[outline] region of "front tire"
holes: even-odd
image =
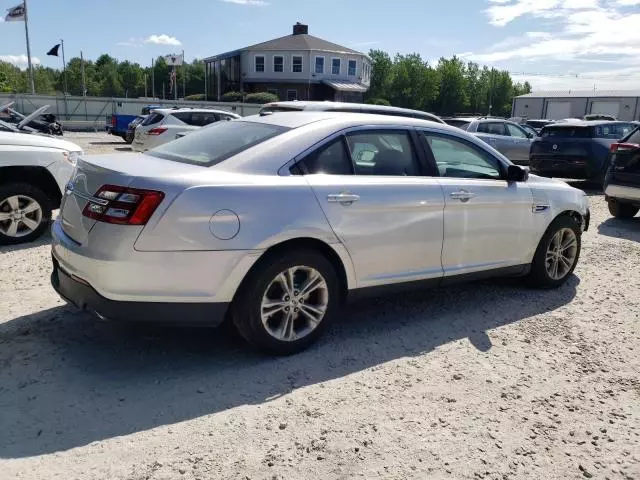
[[[618,218],[629,219],[634,217],[640,210],[640,208],[630,204],[621,203],[611,197],[608,202],[608,208],[612,216]]]
[[[265,258],[243,283],[233,303],[232,310],[233,321],[242,337],[259,350],[270,354],[287,355],[299,352],[315,342],[327,328],[339,306],[339,281],[333,265],[321,254],[312,250],[295,250],[278,258],[273,256]]]
[[[51,220],[52,204],[48,196],[39,188],[33,185],[22,183],[11,183],[0,186],[0,245],[6,245],[30,242],[40,237],[47,229]]]
[[[568,215],[561,215],[552,222],[543,236],[536,250],[529,275],[529,281],[532,286],[539,288],[556,288],[565,283],[576,267],[581,249],[581,226],[575,217]]]

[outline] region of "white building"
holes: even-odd
[[[629,121],[638,120],[640,116],[640,90],[618,91],[598,90],[594,91],[561,91],[537,92],[515,97],[512,106],[512,117],[525,117],[531,119],[551,119],[556,120],[566,118],[581,118],[588,114],[602,114],[611,115],[620,120]]]

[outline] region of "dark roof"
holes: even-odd
[[[564,122],[550,123],[544,127],[555,127],[564,128],[579,127],[600,126],[624,124],[634,123],[633,122],[627,121],[617,121],[597,120],[591,121],[582,120],[578,121],[572,121]]]
[[[220,58],[236,55],[242,51],[251,50],[276,51],[327,51],[337,53],[342,53],[364,55],[363,53],[322,39],[308,34],[299,34],[297,35],[289,35],[239,49],[210,57],[204,60]]]

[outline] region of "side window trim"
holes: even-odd
[[[500,159],[484,148],[473,143],[462,137],[449,132],[444,132],[422,128],[417,129],[418,133],[422,138],[422,142],[427,154],[427,156],[435,169],[435,176],[439,178],[448,178],[446,177],[441,177],[438,169],[436,160],[432,150],[427,141],[424,135],[436,136],[445,138],[450,137],[476,151],[481,152],[481,154],[495,159],[500,170],[501,179],[485,179],[489,181],[505,181],[506,177],[507,165]],[[464,180],[464,178],[459,179]]]

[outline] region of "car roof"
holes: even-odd
[[[236,121],[248,121],[268,124],[280,126],[288,128],[297,128],[317,122],[322,121],[331,121],[337,124],[344,124],[344,129],[350,126],[365,125],[393,125],[416,126],[430,126],[437,125],[456,132],[458,129],[439,122],[412,117],[388,115],[381,115],[370,113],[342,112],[328,111],[305,111],[296,112],[276,112],[265,115],[259,115],[248,116]]]
[[[372,112],[394,112],[408,114],[429,115],[438,118],[435,114],[423,111],[390,106],[359,103],[324,101],[280,101],[278,102],[273,102],[263,105],[262,109],[276,106],[305,111],[328,111],[349,108],[365,108]]]
[[[236,113],[225,110],[219,109],[199,108],[195,108],[187,107],[185,108],[156,108],[152,109],[152,113],[153,112],[161,113],[166,115],[174,113],[190,112],[205,113],[219,113],[230,114],[235,116],[239,116]]]
[[[625,124],[629,124],[634,122],[619,121],[597,120],[590,121],[584,120],[575,120],[570,121],[566,121],[557,123],[553,123],[544,127],[563,128],[569,128],[578,126],[581,127],[600,126]]]

